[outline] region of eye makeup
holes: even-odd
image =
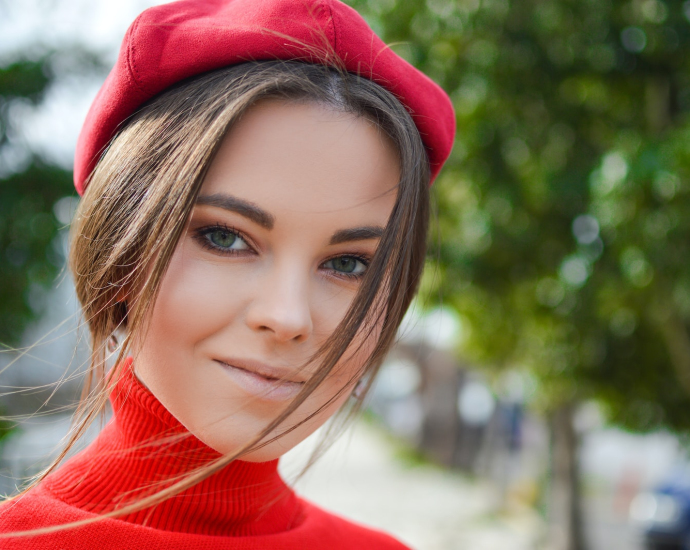
[[[199,245],[206,249],[222,255],[255,254],[257,253],[249,243],[249,239],[239,230],[225,224],[217,223],[193,230],[192,236]]]
[[[222,256],[242,256],[258,254],[256,246],[252,244],[252,240],[242,231],[235,227],[224,222],[216,221],[216,222],[191,229],[191,234],[196,243],[205,249]],[[319,264],[319,269],[328,272],[329,276],[344,280],[356,281],[362,279],[366,272],[371,261],[371,255],[346,251],[332,255]],[[375,238],[373,234],[367,233],[365,240]]]

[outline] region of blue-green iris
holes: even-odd
[[[235,244],[239,237],[234,233],[228,231],[220,230],[216,230],[207,234],[207,238],[211,241],[211,243],[221,248],[231,248]]]

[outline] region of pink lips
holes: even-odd
[[[288,370],[269,366],[259,362],[244,360],[222,360],[216,359],[216,362],[222,366],[232,379],[242,390],[256,398],[273,401],[285,401],[294,398],[302,388],[305,381],[292,376]]]

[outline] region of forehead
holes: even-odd
[[[343,216],[349,211],[380,213],[382,209],[387,209],[386,220],[394,203],[399,177],[398,155],[389,138],[369,120],[313,103],[301,103],[270,100],[261,102],[250,108],[226,135],[204,181],[201,194],[228,193],[254,202],[266,208],[319,216],[340,212]]]

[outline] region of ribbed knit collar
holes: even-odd
[[[114,416],[95,441],[44,481],[44,487],[64,502],[87,511],[103,513],[116,509],[139,495],[148,494],[152,486],[166,487],[166,480],[221,456],[188,432],[142,384],[133,373],[130,359],[123,367],[123,375],[110,395]],[[279,476],[276,461],[261,463],[236,461],[189,489],[153,507],[118,517],[125,521],[170,531],[221,536],[244,536],[274,534],[296,527],[302,520],[301,502]]]

